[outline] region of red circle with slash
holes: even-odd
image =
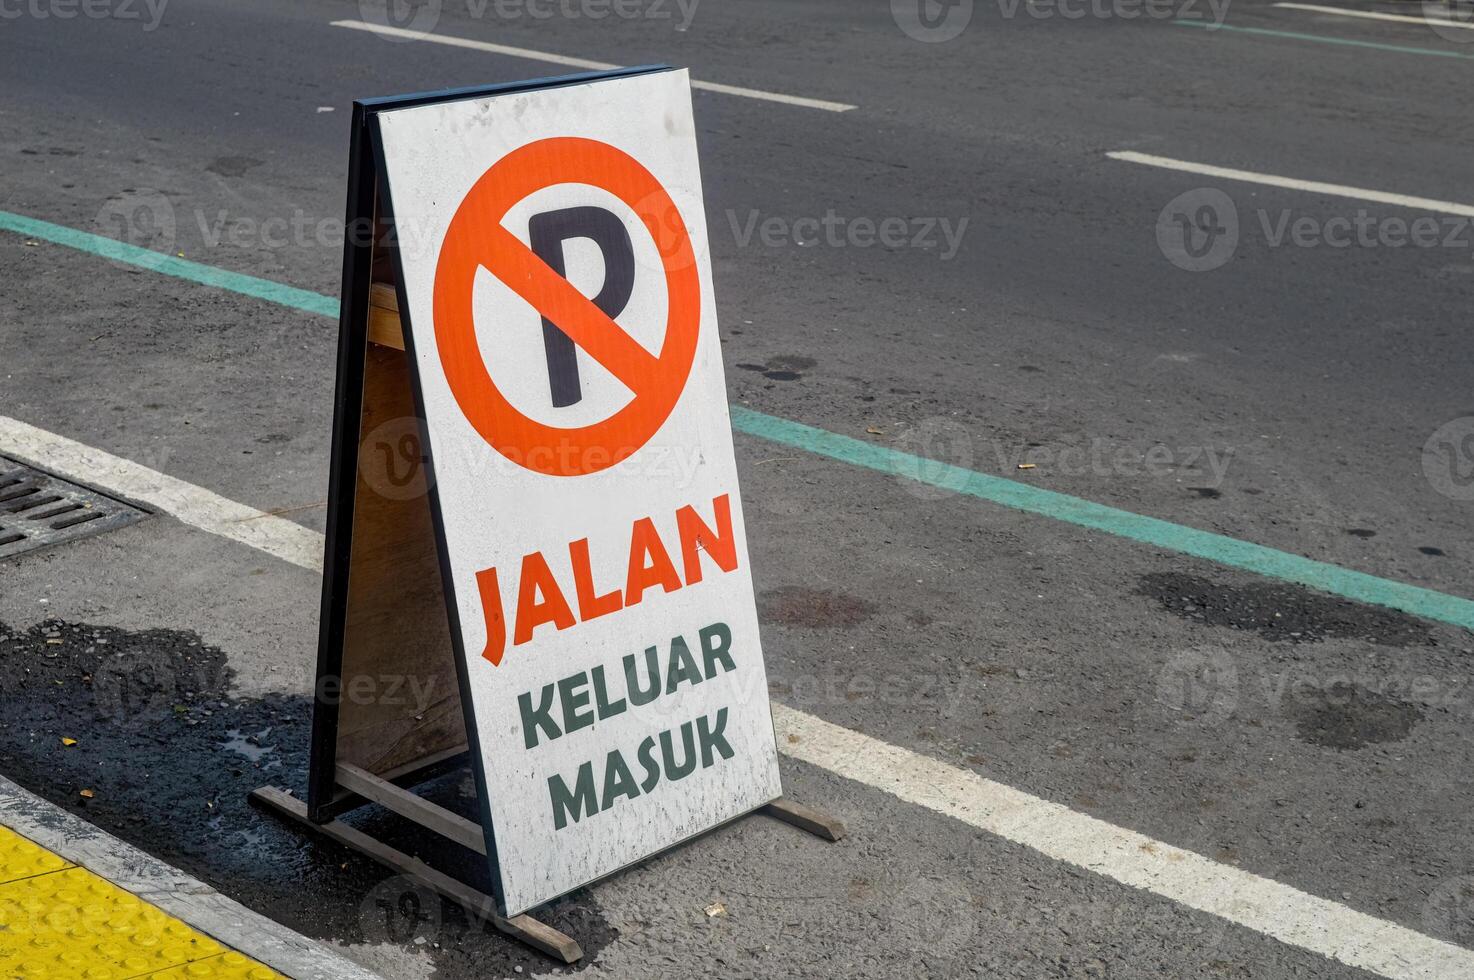
[[[554,137],[524,145],[503,157],[477,180],[453,216],[439,254],[434,283],[434,330],[441,363],[454,398],[468,421],[493,448],[518,465],[553,476],[579,476],[607,469],[637,452],[666,421],[684,389],[694,360],[701,314],[700,283],[689,234],[672,199],[655,177],[632,156],[604,142],[578,137]],[[612,194],[637,214],[655,241],[666,279],[667,323],[661,349],[654,356],[500,223],[512,206],[545,187],[570,183],[593,185]],[[633,400],[607,419],[579,428],[553,427],[526,416],[507,399],[490,377],[478,343],[473,310],[473,287],[477,270],[484,266],[634,393]]]

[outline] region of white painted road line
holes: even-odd
[[[367,23],[356,20],[331,21],[331,26],[365,31],[391,37],[431,42],[449,46],[589,70],[613,70],[624,66],[553,53],[453,36]],[[855,105],[691,79],[690,85],[693,89],[833,112],[844,112],[856,109]]]
[[[786,755],[967,824],[1061,861],[1237,924],[1280,941],[1395,980],[1451,980],[1474,977],[1474,952],[1127,830],[934,759],[870,737],[774,702],[772,708],[779,750]],[[111,492],[145,501],[193,526],[257,548],[293,564],[320,571],[323,535],[120,458],[0,415],[0,451]],[[249,527],[267,528],[263,534],[239,533]]]
[[[1024,846],[1052,858],[1219,917],[1285,943],[1394,980],[1445,980],[1474,977],[1474,951],[1436,940],[1406,928],[1107,823],[923,755],[869,737],[775,703],[772,709],[782,751],[787,755]]]
[[[1321,5],[1290,2],[1277,2],[1272,5],[1281,8],[1317,12],[1348,17],[1423,25],[1428,26],[1474,29],[1474,22],[1466,22],[1442,18],[1384,13]]]
[[[1474,217],[1474,206],[1435,199],[1411,196],[1319,181],[1312,181],[1217,166],[1129,151],[1110,151],[1105,155],[1114,160],[1235,181],[1246,182],[1289,189],[1467,217]]]
[[[191,876],[147,854],[0,776],[0,824],[129,892],[200,931],[295,980],[384,980],[380,975],[355,964],[334,951],[238,903]]]
[[[320,572],[322,567],[323,535],[288,520],[271,515],[133,462],[5,416],[0,416],[0,453],[15,456],[63,478],[87,484],[162,511],[191,526],[236,541],[299,566]]]

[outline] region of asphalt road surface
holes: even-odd
[[[831,846],[767,819],[748,819],[555,903],[547,917],[585,943],[584,971],[607,976],[1474,977],[1474,616],[1467,601],[1474,564],[1474,242],[1469,91],[1474,29],[1426,22],[1417,3],[1348,4],[1386,20],[1263,2],[998,1],[934,7],[926,24],[879,0],[630,0],[604,18],[599,3],[442,3],[396,10],[329,0],[0,1],[0,439],[3,455],[18,420],[320,532],[324,521],[337,319],[94,253],[85,236],[117,238],[188,261],[337,297],[351,100],[562,73],[556,59],[687,65],[696,79],[792,99],[697,89],[694,99],[730,401],[746,409],[736,443],[775,702],[973,777],[978,794],[1012,786],[1040,804],[1009,832],[966,817],[971,798],[874,775],[861,760],[830,765],[779,724],[786,790],[845,818],[851,837]],[[250,809],[244,792],[265,781],[303,785],[319,587],[317,573],[159,513],[125,528],[0,562],[0,772],[267,914],[393,976],[454,978],[566,972],[436,901],[408,920],[387,872]],[[1010,504],[951,479],[960,470],[992,475],[1169,523],[1149,541],[1043,495]],[[1094,817],[1145,856],[1177,848],[1207,860],[1145,882],[1093,860],[1077,816]],[[893,473],[798,445],[770,422],[795,421],[892,451]],[[1197,877],[1210,867],[1240,872],[1272,915],[1229,917]],[[1373,577],[1246,569],[1238,541]],[[127,704],[91,683],[120,664],[161,681]],[[449,805],[467,805],[468,779],[453,772],[433,789]],[[17,216],[86,233],[73,242],[26,230]],[[374,25],[430,32],[416,41],[385,37]],[[1414,972],[1433,949],[1443,972]]]

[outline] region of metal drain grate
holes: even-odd
[[[0,559],[109,531],[131,524],[147,516],[145,511],[105,495],[62,480],[0,456]]]

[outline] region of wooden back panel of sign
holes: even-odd
[[[405,460],[404,445],[419,446],[407,358],[402,348],[369,341],[367,348],[353,531],[337,741],[337,759],[379,775],[414,764],[427,757],[466,746],[466,735],[431,515],[423,487],[425,471],[416,454]],[[404,500],[385,481],[388,467],[406,465],[418,467],[406,486],[422,488]]]
[[[356,109],[347,216],[348,228],[371,228],[372,234],[350,234],[345,245],[345,275],[328,530],[308,801],[310,818],[321,823],[362,801],[336,783],[337,766],[347,764],[388,780],[410,781],[467,751],[467,734],[426,481],[429,475],[419,450],[421,436],[409,368],[394,300],[392,248],[377,245],[389,237],[378,219],[377,178]]]

